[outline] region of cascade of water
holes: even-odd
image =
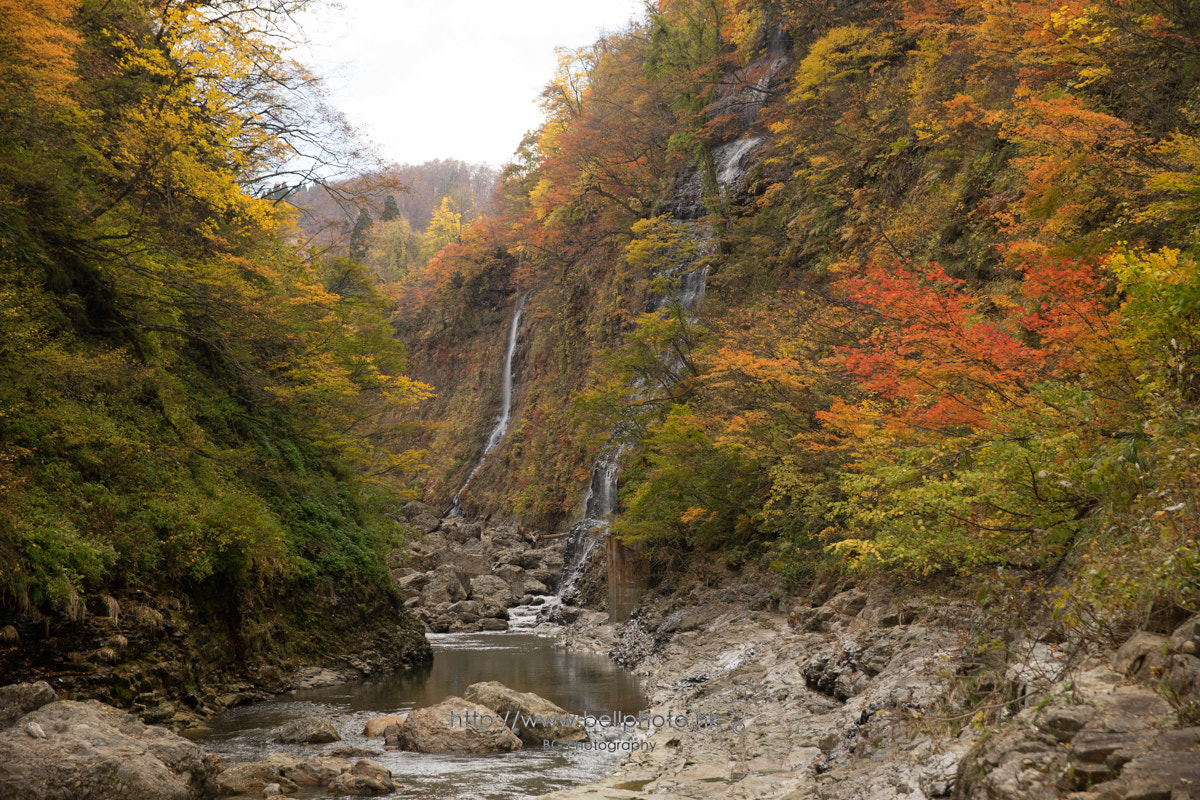
[[[454,497],[446,516],[457,517],[462,515],[461,498],[471,484],[474,477],[484,464],[487,456],[498,446],[507,430],[510,421],[513,384],[512,366],[517,344],[521,318],[528,298],[527,292],[519,299],[509,326],[502,380],[501,409],[491,430],[479,459]]]
[[[732,196],[736,193],[752,160],[751,156],[762,142],[762,138],[757,136],[748,136],[720,146],[713,152],[718,181],[728,196]]]
[[[559,607],[575,599],[576,587],[594,551],[603,543],[609,532],[609,517],[617,511],[620,459],[629,446],[629,426],[623,423],[617,427],[592,469],[581,520],[571,527],[564,553],[564,562],[555,597],[547,599],[540,608],[538,619],[552,618]],[[654,303],[651,310],[677,302],[687,311],[696,310],[706,291],[707,266],[685,272],[687,265],[681,265],[670,270],[667,276],[672,279],[670,294]]]

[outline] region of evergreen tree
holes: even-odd
[[[369,247],[370,231],[373,225],[373,221],[368,211],[364,207],[360,212],[350,236],[349,245],[349,255],[356,260],[362,261],[365,257]]]
[[[389,222],[397,219],[401,216],[399,208],[394,196],[389,194],[385,199],[383,212],[380,217],[380,221],[385,222]]]

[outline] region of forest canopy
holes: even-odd
[[[249,607],[291,587],[388,588],[383,555],[396,545],[399,529],[385,513],[389,497],[363,476],[402,473],[419,465],[419,453],[383,451],[372,442],[380,413],[409,407],[430,390],[404,376],[405,355],[388,322],[389,303],[372,279],[338,261],[313,259],[296,245],[289,208],[276,201],[282,190],[364,162],[365,154],[339,116],[323,104],[315,76],[287,55],[302,1],[2,0],[0,39],[0,490],[0,602],[10,612],[79,619],[104,596],[164,591],[223,597]]]

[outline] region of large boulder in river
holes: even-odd
[[[130,714],[97,702],[57,701],[23,716],[16,725],[0,732],[0,796],[9,800],[196,800],[216,796],[217,761],[193,743],[165,729],[146,725]]]
[[[504,720],[490,709],[459,697],[450,697],[437,705],[411,711],[396,733],[397,745],[403,750],[427,753],[456,753],[475,754],[516,751],[522,748],[521,740],[504,725]]]
[[[386,728],[393,724],[398,725],[404,722],[405,715],[386,715],[369,719],[361,735],[371,738],[384,737]]]
[[[589,736],[581,721],[574,715],[536,694],[519,692],[495,681],[472,684],[464,693],[464,699],[477,703],[495,712],[503,718],[507,718],[509,724],[525,744],[538,744],[545,740],[576,741],[589,741]]]
[[[289,794],[298,790],[299,785],[281,776],[279,768],[276,764],[261,762],[243,762],[232,765],[221,772],[217,779],[222,796],[245,795],[262,796],[267,786],[278,785],[281,791]]]
[[[391,771],[376,762],[365,760],[360,760],[349,770],[332,779],[327,785],[327,789],[332,793],[339,795],[370,796],[384,795],[395,791],[397,787],[393,780]]]

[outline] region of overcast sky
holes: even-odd
[[[537,95],[553,75],[556,64],[555,46],[577,47],[591,44],[603,30],[618,30],[642,14],[643,0],[343,0],[342,10],[313,13],[303,26],[313,44],[293,54],[326,77],[331,103],[378,146],[384,158],[400,163],[419,163],[436,158],[451,158],[500,166],[507,162],[526,132],[540,124]]]

